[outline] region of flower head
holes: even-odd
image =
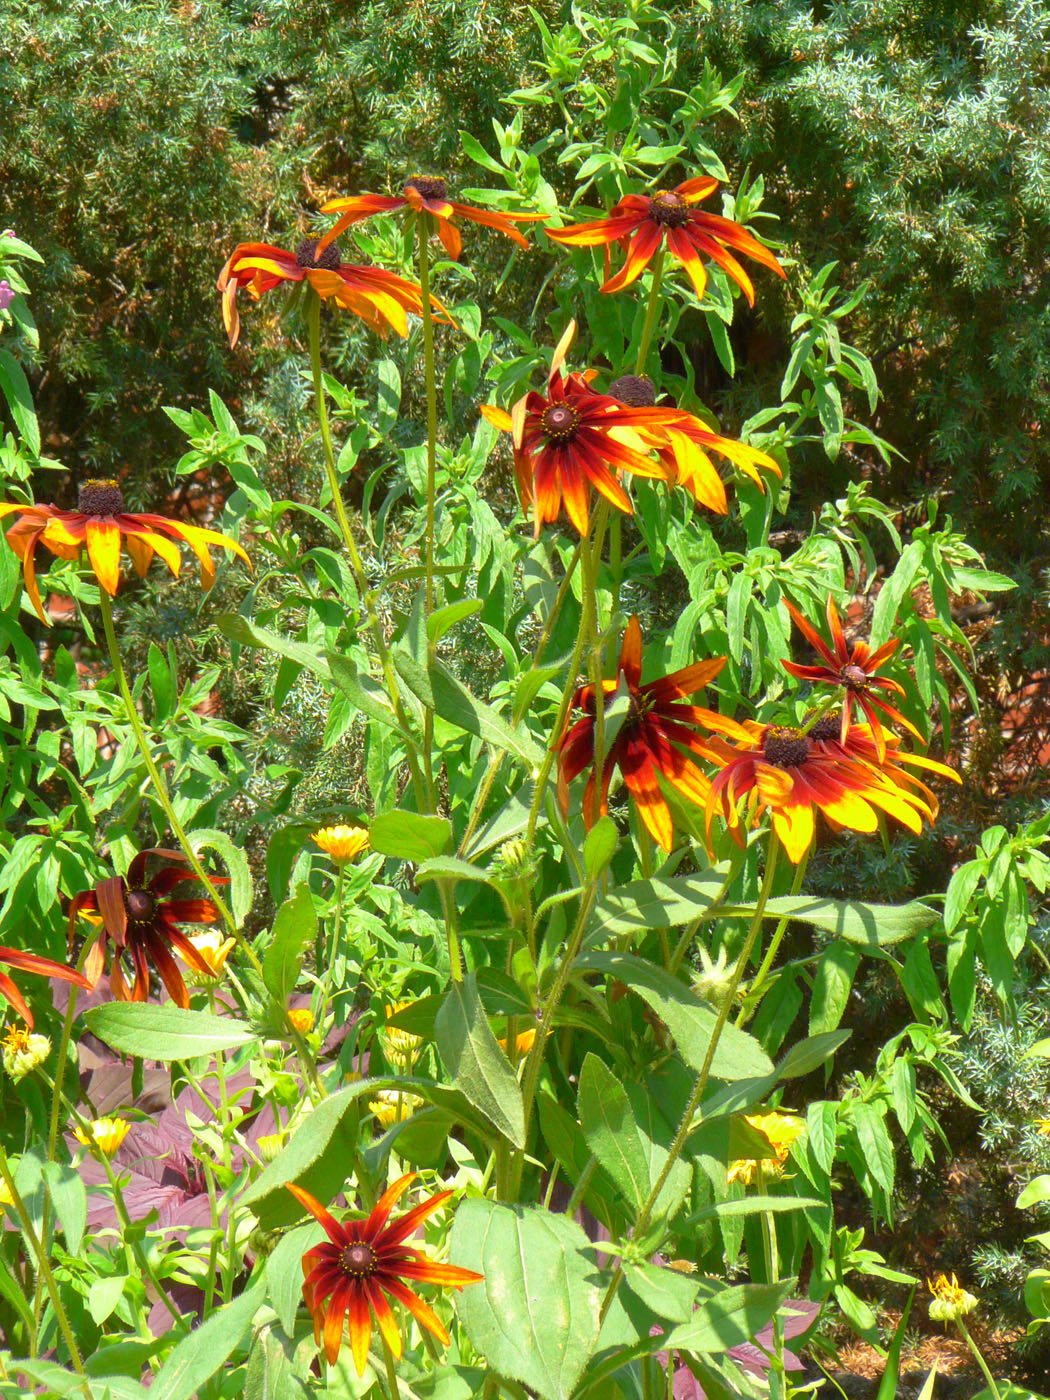
[[[186,939],[209,969],[207,973],[202,973],[196,965],[191,965],[186,975],[186,980],[192,985],[206,986],[216,981],[222,976],[229,955],[236,945],[236,941],[233,937],[224,938],[221,932],[215,929],[207,929],[195,934],[188,935]],[[176,950],[181,957],[181,950]]]
[[[5,1071],[17,1082],[45,1062],[51,1050],[51,1042],[48,1037],[32,1033],[25,1027],[12,1023],[0,1043],[0,1053]]]
[[[760,1168],[768,1168],[774,1175],[783,1172],[793,1142],[805,1132],[806,1126],[803,1120],[795,1115],[772,1111],[764,1114],[745,1115],[745,1121],[767,1139],[774,1154],[770,1159],[741,1159],[732,1163],[727,1174],[727,1182],[741,1181],[749,1186]]]
[[[518,1033],[515,1038],[512,1053],[508,1046],[508,1038],[499,1038],[497,1044],[514,1060],[519,1060],[531,1050],[536,1037],[537,1032],[534,1026]]]
[[[799,864],[815,838],[817,810],[821,811],[835,829],[844,828],[869,834],[878,830],[878,812],[886,812],[918,835],[924,818],[931,822],[936,818],[936,800],[926,787],[901,768],[878,764],[866,725],[852,730],[849,751],[819,732],[819,721],[808,734],[792,726],[747,724],[748,740],[732,747],[716,739],[711,743],[721,770],[712,781],[705,809],[709,845],[713,814],[720,810],[735,841],[743,842],[737,805],[745,796],[752,823],[769,811],[773,827],[792,863]],[[869,749],[861,750],[863,728]],[[865,761],[870,748],[871,762]]]
[[[424,1101],[419,1095],[390,1088],[377,1090],[375,1098],[369,1101],[368,1107],[383,1128],[390,1128],[394,1123],[403,1121],[412,1116],[415,1111],[423,1105]]]
[[[660,405],[666,418],[662,424],[649,428],[642,426],[638,429],[640,437],[655,447],[669,481],[683,486],[698,503],[720,514],[727,514],[728,508],[723,482],[709,454],[715,453],[725,458],[742,471],[764,492],[765,487],[759,468],[764,468],[779,478],[783,473],[773,458],[757,449],[719,434],[693,415],[682,410]],[[655,388],[648,376],[623,375],[610,383],[608,395],[631,407],[656,407]]]
[[[78,1125],[73,1128],[73,1134],[78,1141],[92,1151],[109,1158],[113,1157],[127,1135],[131,1125],[128,1121],[112,1117],[90,1120],[86,1130]]]
[[[341,824],[320,829],[314,833],[311,838],[337,865],[342,865],[350,861],[370,843],[367,829],[361,826]]]
[[[1050,1138],[1050,1118],[1035,1119],[1033,1126],[1037,1132]]]
[[[974,1310],[977,1305],[978,1299],[960,1286],[954,1272],[950,1277],[941,1272],[934,1279],[926,1281],[932,1297],[929,1309],[931,1319],[944,1322],[955,1322]]]
[[[658,774],[687,799],[701,805],[706,801],[710,784],[693,759],[711,757],[710,740],[702,735],[703,729],[736,738],[745,733],[741,726],[711,710],[685,702],[685,698],[710,683],[724,666],[725,657],[702,662],[642,685],[642,635],[638,619],[633,615],[624,632],[618,670],[629,692],[629,712],[604,756],[599,795],[595,802],[595,773],[590,774],[583,797],[583,818],[588,829],[606,809],[608,788],[614,768],[618,767],[652,838],[667,851],[672,847],[674,821],[657,779]],[[558,796],[563,812],[568,812],[570,782],[594,762],[596,704],[593,684],[577,689],[558,747]],[[620,685],[617,679],[603,681],[605,707]],[[583,709],[584,717],[573,721],[573,710]]]
[[[281,283],[306,283],[323,299],[329,299],[358,316],[374,331],[383,337],[391,326],[401,337],[407,336],[407,311],[422,314],[422,294],[418,285],[384,269],[342,262],[338,247],[327,237],[323,240],[304,239],[293,253],[269,244],[244,243],[237,246],[220,273],[217,286],[222,295],[223,317],[231,348],[238,342],[240,324],[236,301],[237,292],[243,285],[254,300]],[[432,297],[430,302],[442,318],[448,318],[440,304]]]
[[[462,249],[462,240],[453,220],[460,218],[501,232],[523,247],[528,247],[527,239],[513,226],[517,222],[527,222],[545,219],[545,215],[531,212],[511,213],[483,209],[448,199],[446,180],[441,176],[415,174],[407,181],[401,195],[395,197],[369,194],[335,199],[322,206],[322,213],[338,213],[340,217],[335,225],[322,239],[319,246],[323,249],[349,225],[378,214],[409,208],[418,213],[429,213],[436,219],[438,234],[450,258],[457,261]]]
[[[384,1056],[389,1063],[403,1072],[408,1072],[418,1058],[423,1046],[422,1037],[389,1023],[398,1013],[415,1004],[411,1001],[404,1000],[388,1005],[385,1009],[387,1020],[382,1033],[383,1050]]]
[[[459,1288],[483,1278],[480,1273],[433,1261],[403,1242],[454,1193],[448,1191],[439,1192],[390,1223],[390,1212],[416,1176],[409,1172],[390,1185],[367,1218],[340,1223],[310,1194],[296,1185],[287,1186],[299,1202],[322,1224],[328,1239],[304,1253],[304,1301],[314,1320],[315,1337],[319,1345],[323,1334],[325,1354],[330,1364],[335,1362],[342,1340],[344,1316],[347,1322],[353,1358],[359,1375],[363,1373],[367,1360],[373,1320],[396,1358],[402,1354],[401,1338],[387,1296],[401,1302],[422,1326],[446,1346],[450,1337],[433,1311],[403,1283],[405,1279]]]
[[[300,1035],[308,1035],[314,1028],[314,1017],[310,1007],[300,1007],[298,1008],[289,1008],[287,1014],[289,1022]]]
[[[92,988],[103,974],[106,942],[112,942],[114,950],[110,970],[110,985],[117,1000],[144,1001],[148,999],[151,966],[157,971],[172,1000],[181,1007],[188,1008],[188,992],[172,953],[176,951],[187,964],[205,976],[211,976],[211,962],[179,927],[181,923],[210,923],[218,919],[218,910],[210,898],[174,899],[168,897],[177,885],[197,878],[183,867],[187,860],[181,852],[151,847],[138,853],[131,862],[126,877],[115,876],[103,880],[91,890],[74,895],[69,912],[69,934],[72,941],[77,916],[83,916],[100,925],[85,967]],[[147,881],[146,870],[151,855],[166,861]],[[126,956],[134,972],[134,984],[129,988],[121,963]],[[216,884],[229,882],[227,877],[212,877]]]
[[[590,389],[586,375],[573,372],[564,377],[560,371],[577,326],[572,321],[555,350],[547,382],[547,395],[532,390],[516,403],[510,413],[491,405],[482,405],[481,412],[494,426],[513,434],[515,468],[523,508],[532,510],[536,537],[543,523],[557,520],[563,502],[571,522],[583,536],[589,531],[589,499],[591,486],[620,511],[633,514],[631,503],[615,476],[620,470],[652,478],[664,478],[665,469],[650,458],[650,445],[637,430],[668,422],[668,410],[632,407]]]
[[[751,305],[754,301],[754,289],[750,278],[730,249],[744,254],[784,277],[783,269],[773,254],[742,226],[729,219],[691,208],[717,190],[719,182],[707,176],[686,180],[671,190],[659,190],[648,196],[633,194],[622,197],[605,219],[545,231],[550,238],[567,246],[591,247],[619,242],[627,254],[622,269],[602,285],[601,292],[612,293],[630,286],[650,263],[657,250],[665,246],[684,268],[699,298],[704,296],[707,278],[704,256],[719,265],[741,289]]]
[[[178,541],[188,544],[200,562],[203,588],[210,589],[217,573],[208,548],[215,545],[232,550],[249,564],[248,556],[237,542],[219,532],[153,514],[128,512],[119,486],[115,480],[88,480],[80,487],[77,511],[70,511],[43,504],[0,503],[0,519],[15,513],[18,518],[5,532],[8,543],[23,562],[25,586],[34,608],[45,625],[50,623],[42,607],[35,572],[35,550],[41,542],[52,554],[65,559],[77,559],[85,547],[94,576],[110,596],[116,595],[120,574],[120,554],[122,542],[139,576],[144,577],[155,553],[177,578],[182,567]]]
[[[845,638],[833,597],[829,593],[826,606],[826,615],[833,643],[831,648],[786,598],[785,605],[796,625],[819,655],[823,664],[811,666],[785,662],[784,667],[792,676],[812,682],[841,686],[845,689],[840,728],[841,741],[845,743],[850,730],[854,703],[859,706],[871,727],[879,762],[886,757],[886,741],[879,719],[879,712],[908,730],[921,741],[923,736],[879,691],[903,696],[905,688],[893,679],[876,674],[881,666],[890,659],[899,646],[899,640],[891,640],[873,652],[869,651],[868,644],[859,640],[850,645]]]
[[[0,945],[0,963],[12,968],[66,981],[88,990],[92,985],[85,976],[74,968],[33,953],[7,947]],[[32,1015],[24,999],[12,979],[0,971],[0,995],[8,1001],[31,1031],[34,1024]]]

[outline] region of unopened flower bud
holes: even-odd
[[[972,1311],[977,1305],[978,1299],[960,1286],[954,1272],[950,1277],[942,1273],[927,1283],[933,1297],[928,1309],[931,1319],[948,1323],[957,1321]]]

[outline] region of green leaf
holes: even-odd
[[[728,1218],[768,1212],[784,1212],[802,1209],[820,1208],[826,1204],[823,1200],[799,1196],[770,1196],[750,1195],[739,1199],[716,1202],[701,1208],[689,1216],[689,1224],[698,1223],[711,1218]]]
[[[592,880],[596,880],[608,864],[616,850],[619,838],[615,822],[609,816],[602,816],[588,833],[584,843],[583,855],[585,871]]]
[[[765,908],[766,919],[783,918],[805,922],[864,947],[874,948],[891,945],[916,935],[939,921],[937,912],[916,901],[901,905],[882,905],[853,900],[824,899],[802,895],[786,895],[769,899]],[[755,905],[724,906],[725,915],[742,916],[753,914]]]
[[[199,853],[200,848],[215,850],[223,860],[230,879],[227,896],[235,925],[240,928],[251,908],[253,896],[253,885],[250,867],[243,847],[237,845],[226,832],[212,829],[198,829],[189,833],[190,844]]]
[[[524,1383],[545,1400],[569,1400],[592,1354],[598,1333],[600,1293],[589,1240],[576,1222],[534,1207],[509,1207],[481,1199],[469,1199],[458,1208],[451,1233],[451,1262],[483,1273],[484,1281],[466,1286],[456,1301],[457,1312],[471,1343],[495,1371]]]
[[[298,884],[293,895],[281,905],[276,916],[271,940],[263,960],[263,981],[278,1005],[284,1007],[296,985],[301,971],[304,950],[313,942],[317,928],[317,915],[308,884],[304,881]]]
[[[430,642],[436,642],[459,622],[480,611],[484,605],[484,600],[480,598],[468,598],[435,610],[426,620],[427,634]]]
[[[474,136],[462,129],[459,133],[464,151],[473,161],[492,173],[502,177],[506,175],[506,169],[487,153]]]
[[[0,388],[7,402],[19,433],[29,447],[34,456],[39,456],[41,444],[40,432],[29,385],[23,369],[11,352],[0,348]]]
[[[303,1301],[302,1291],[303,1273],[301,1263],[304,1252],[324,1237],[323,1228],[312,1217],[309,1223],[286,1231],[266,1259],[266,1276],[268,1296],[284,1332],[291,1335],[294,1331],[297,1312]]]
[[[521,1148],[525,1143],[524,1111],[520,1087],[507,1057],[500,1048],[489,1025],[479,996],[475,978],[472,973],[462,982],[452,983],[435,1023],[435,1038],[441,1059],[455,1087],[515,1146]]]
[[[871,1176],[887,1194],[892,1193],[895,1173],[895,1157],[892,1143],[883,1114],[876,1105],[863,1101],[855,1101],[852,1106],[852,1113],[860,1148]]]
[[[672,1322],[685,1323],[691,1318],[698,1289],[697,1282],[671,1268],[663,1268],[650,1264],[625,1261],[623,1265],[625,1283],[655,1316]]]
[[[717,1291],[699,1304],[690,1320],[672,1331],[665,1340],[666,1348],[706,1354],[722,1353],[753,1338],[774,1316],[793,1289],[796,1280],[789,1279],[777,1284],[717,1286]]]
[[[720,866],[696,875],[636,881],[613,890],[596,904],[588,940],[594,942],[598,933],[610,936],[631,933],[643,934],[658,928],[669,928],[689,923],[704,916],[722,890],[728,867]]]
[[[1017,1198],[1016,1206],[1020,1209],[1024,1209],[1047,1202],[1050,1198],[1050,1175],[1044,1174],[1036,1177],[1027,1185]]]
[[[402,727],[393,710],[389,695],[370,675],[360,672],[357,664],[349,657],[329,650],[326,655],[332,678],[339,691],[346,696],[357,709],[379,723],[402,732]]]
[[[588,1052],[581,1070],[577,1098],[577,1111],[584,1136],[590,1151],[635,1208],[640,1208],[649,1195],[651,1183],[646,1157],[628,1097],[621,1083],[595,1054]]]
[[[416,872],[416,880],[417,884],[432,880],[448,879],[453,880],[465,880],[477,883],[489,883],[489,876],[485,871],[467,861],[451,856],[439,856],[422,862]]]
[[[809,1105],[807,1111],[807,1143],[813,1159],[826,1174],[830,1174],[834,1162],[837,1139],[837,1126],[838,1110],[835,1102],[827,1101],[817,1101]]]
[[[494,748],[507,751],[535,773],[543,763],[543,751],[523,728],[513,728],[496,710],[480,701],[455,678],[440,661],[431,661],[430,676],[436,713],[450,723],[467,732],[479,737]]]
[[[241,1199],[259,1219],[263,1228],[270,1229],[296,1221],[302,1216],[302,1208],[286,1187],[289,1182],[300,1184],[325,1205],[345,1184],[348,1164],[357,1150],[356,1119],[352,1130],[342,1123],[363,1091],[359,1083],[328,1096],[307,1115],[276,1159],[267,1165]]]
[[[250,1324],[255,1311],[263,1304],[264,1290],[261,1281],[255,1281],[244,1293],[212,1312],[206,1320],[177,1343],[154,1378],[149,1392],[150,1400],[191,1400],[205,1383],[217,1372],[240,1343]]]
[[[89,1289],[87,1303],[89,1312],[95,1324],[100,1327],[110,1317],[123,1295],[124,1289],[130,1280],[124,1275],[96,1276]]]
[[[67,1163],[52,1161],[43,1164],[42,1175],[47,1184],[55,1214],[65,1233],[67,1249],[72,1256],[79,1254],[87,1222],[87,1198],[86,1189],[79,1173]]]
[[[581,969],[601,971],[610,977],[624,982],[640,995],[667,1025],[684,1060],[698,1072],[703,1065],[717,1017],[709,1006],[697,998],[688,987],[662,969],[630,954],[594,951],[583,955],[577,965]],[[710,1072],[717,1078],[730,1081],[767,1075],[773,1070],[772,1062],[755,1039],[731,1024],[725,1024],[715,1052]]]
[[[296,1365],[295,1355],[296,1344],[288,1334],[289,1330],[270,1323],[260,1327],[252,1341],[246,1367],[242,1400],[309,1400],[313,1393],[306,1384]]]
[[[371,847],[380,854],[407,861],[420,862],[442,855],[451,844],[452,830],[450,822],[445,818],[433,815],[421,814],[401,809],[394,809],[375,818],[368,831]]]
[[[257,1039],[255,1030],[248,1024],[227,1016],[214,1015],[210,1012],[187,1010],[168,1004],[110,1002],[84,1012],[84,1019],[89,1029],[114,1050],[146,1059],[167,1062],[213,1055],[225,1050],[236,1049]]]
[[[884,1371],[875,1400],[897,1400],[901,1354],[915,1293],[913,1285],[907,1300],[899,1323],[895,1330],[888,1350]]]
[[[291,660],[327,680],[332,679],[329,664],[316,648],[304,643],[292,641],[254,623],[250,619],[239,614],[221,614],[215,618],[215,624],[219,631],[231,641],[253,649],[263,649]]]
[[[854,945],[844,940],[835,940],[824,949],[815,971],[809,1021],[810,1034],[831,1031],[837,1028],[845,1011],[861,955]]]

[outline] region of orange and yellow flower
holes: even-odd
[[[806,1131],[805,1121],[793,1114],[771,1111],[763,1114],[745,1115],[743,1120],[767,1139],[775,1155],[766,1159],[740,1159],[731,1163],[727,1175],[727,1183],[738,1181],[749,1186],[760,1170],[768,1170],[772,1176],[782,1173],[794,1141]]]
[[[254,300],[284,281],[293,284],[305,282],[323,299],[329,299],[358,316],[374,331],[383,337],[391,326],[402,337],[407,336],[407,312],[422,314],[422,294],[418,285],[382,268],[342,263],[338,248],[326,238],[323,250],[318,240],[304,239],[293,253],[268,244],[246,243],[238,245],[220,273],[217,286],[222,295],[222,313],[231,348],[238,342],[240,323],[236,302],[237,291],[244,285]],[[431,296],[431,304],[444,320],[448,317],[438,301]]]
[[[416,1175],[409,1172],[390,1185],[367,1218],[339,1223],[311,1194],[295,1184],[287,1188],[323,1227],[328,1239],[303,1254],[303,1297],[313,1317],[317,1344],[323,1340],[327,1361],[334,1365],[340,1348],[345,1317],[357,1374],[363,1374],[368,1357],[373,1321],[396,1359],[402,1355],[402,1342],[388,1296],[403,1304],[417,1321],[446,1346],[450,1341],[447,1331],[429,1306],[405,1285],[404,1279],[458,1288],[483,1279],[483,1275],[459,1267],[434,1262],[403,1242],[454,1193],[441,1191],[388,1224],[393,1207]]]
[[[210,898],[172,899],[167,897],[177,885],[197,878],[183,867],[187,860],[181,852],[150,847],[133,856],[126,877],[114,876],[101,881],[91,890],[75,894],[69,908],[69,935],[71,943],[78,915],[100,925],[85,966],[89,986],[95,987],[104,969],[106,942],[115,946],[110,971],[110,985],[117,1000],[145,1002],[148,998],[151,966],[156,969],[172,1000],[181,1008],[189,1008],[188,991],[171,951],[175,951],[189,966],[208,978],[212,975],[209,957],[197,951],[188,935],[179,928],[180,923],[206,924],[218,919],[218,910]],[[147,882],[146,871],[149,858],[156,855],[166,862]],[[129,988],[122,967],[122,957],[128,957],[134,972],[134,984]],[[228,877],[212,876],[214,884],[228,883]]]
[[[668,418],[668,410],[630,407],[589,387],[587,376],[575,372],[563,377],[561,368],[577,327],[572,321],[556,348],[548,377],[546,396],[533,390],[516,402],[510,414],[492,405],[483,405],[480,412],[495,426],[513,435],[515,469],[523,508],[532,511],[537,538],[543,523],[557,520],[563,503],[573,525],[584,537],[589,531],[589,501],[591,485],[618,510],[631,514],[634,507],[614,475],[621,470],[652,478],[663,478],[666,470],[650,456],[651,447],[638,430],[663,424]]]
[[[605,219],[568,226],[557,230],[545,229],[549,238],[571,247],[591,247],[619,242],[627,254],[623,267],[600,288],[603,293],[615,293],[634,283],[658,251],[663,245],[683,266],[699,298],[704,296],[707,280],[704,257],[718,265],[740,287],[750,304],[755,304],[752,280],[730,249],[750,257],[784,278],[784,271],[775,256],[739,223],[690,207],[714,193],[720,183],[711,177],[697,177],[683,182],[671,190],[657,190],[650,196],[633,194],[622,197]]]
[[[715,811],[720,811],[733,838],[741,845],[744,840],[738,805],[745,798],[751,824],[756,824],[768,810],[775,831],[791,861],[797,865],[811,848],[816,832],[816,812],[822,812],[834,829],[847,829],[870,834],[878,829],[880,811],[889,815],[918,835],[923,819],[934,822],[938,808],[933,794],[915,777],[895,764],[879,764],[869,731],[862,750],[860,730],[867,726],[855,726],[850,733],[850,749],[822,736],[816,725],[809,734],[789,726],[747,723],[748,740],[734,747],[716,739],[710,742],[721,770],[712,781],[706,804],[708,845]],[[931,760],[916,760],[922,765],[943,769]],[[900,755],[900,762],[916,761],[913,755]]]
[[[29,972],[66,981],[88,990],[92,985],[85,976],[75,969],[39,955],[0,945],[0,963],[17,970]],[[31,1031],[34,1024],[32,1015],[23,997],[10,977],[0,971],[0,995],[8,1001]]]
[[[209,589],[215,580],[215,567],[208,548],[215,545],[230,549],[250,564],[247,554],[237,542],[219,532],[153,514],[128,512],[116,480],[87,480],[79,489],[78,510],[70,511],[43,504],[0,503],[0,519],[15,513],[19,518],[6,530],[6,539],[23,564],[24,585],[35,610],[45,625],[50,625],[41,602],[35,567],[35,551],[41,543],[53,554],[64,559],[77,559],[86,547],[90,565],[101,587],[111,596],[115,596],[119,583],[122,542],[139,576],[144,577],[155,553],[177,578],[182,564],[177,541],[188,544],[200,562],[204,590]]]
[[[721,515],[728,512],[724,483],[709,454],[713,452],[725,458],[742,471],[764,492],[766,486],[758,468],[764,468],[779,478],[783,473],[774,459],[760,450],[717,433],[696,417],[683,410],[659,405],[667,420],[660,426],[639,429],[640,436],[654,446],[669,481],[684,486],[698,503]],[[622,375],[609,386],[608,395],[630,407],[656,407],[655,388],[647,375]]]
[[[903,750],[898,735],[882,731],[883,750],[881,756],[872,727],[866,724],[852,724],[844,742],[841,737],[840,723],[837,716],[830,715],[820,718],[810,731],[810,736],[822,751],[833,756],[843,756],[862,765],[887,781],[900,792],[914,794],[907,800],[916,804],[931,823],[936,819],[939,809],[937,798],[930,788],[908,769],[915,768],[961,785],[962,780],[959,774],[947,764]]]
[[[642,685],[642,636],[638,617],[632,616],[623,635],[618,671],[629,691],[629,712],[605,754],[597,803],[595,773],[591,771],[583,797],[583,817],[588,828],[606,811],[608,787],[617,766],[649,832],[660,846],[670,851],[673,840],[673,817],[658,782],[658,775],[690,802],[705,804],[711,783],[693,760],[712,757],[711,739],[703,734],[705,730],[736,738],[747,733],[739,724],[711,710],[685,702],[685,698],[709,684],[725,665],[724,657],[701,662]],[[558,747],[558,799],[564,814],[569,810],[569,783],[595,761],[595,687],[589,684],[577,689]],[[619,687],[619,678],[603,682],[605,707]],[[583,709],[583,717],[573,721],[573,711]]]
[[[345,865],[369,844],[368,829],[358,825],[340,824],[319,829],[310,838],[338,865]]]
[[[523,247],[528,247],[527,239],[514,227],[514,223],[542,220],[547,216],[539,213],[491,211],[448,199],[446,179],[432,175],[413,175],[405,185],[402,195],[397,197],[369,194],[334,199],[323,206],[321,213],[338,213],[340,217],[335,225],[319,242],[318,251],[322,252],[347,226],[378,214],[411,207],[416,213],[430,213],[436,220],[438,234],[450,258],[457,261],[462,250],[461,236],[453,221],[457,217],[501,232]]]
[[[829,594],[826,606],[826,614],[833,645],[833,650],[785,597],[784,602],[794,622],[821,658],[823,665],[807,665],[785,662],[784,667],[792,676],[812,682],[842,686],[845,690],[840,727],[841,740],[845,744],[850,730],[854,703],[859,705],[870,725],[879,763],[886,757],[886,741],[878,716],[878,711],[906,729],[922,742],[923,735],[890,703],[877,693],[881,690],[898,695],[905,694],[904,686],[890,678],[877,675],[879,668],[892,657],[900,644],[895,638],[872,652],[864,641],[857,640],[851,645],[846,641],[833,597]]]

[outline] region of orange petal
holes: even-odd
[[[119,582],[120,529],[114,522],[101,518],[90,518],[86,527],[86,542],[90,563],[99,583],[111,596],[115,596]]]
[[[625,629],[622,640],[619,662],[619,669],[625,676],[632,690],[637,690],[641,682],[641,668],[643,645],[639,619],[636,615],[632,615]]]

